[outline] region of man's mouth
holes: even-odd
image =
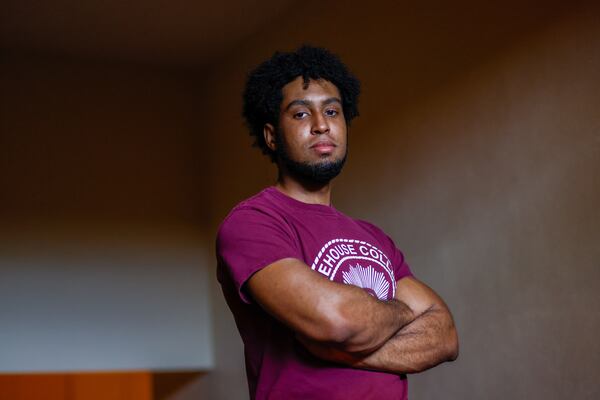
[[[315,144],[310,147],[320,154],[327,154],[333,152],[336,146],[333,142],[327,141],[323,141]]]

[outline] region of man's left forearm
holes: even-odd
[[[381,347],[368,355],[343,352],[331,347],[308,342],[300,339],[313,354],[320,358],[348,365],[357,368],[381,371],[399,374],[420,372],[446,361],[453,361],[458,355],[458,340],[452,317],[446,308],[434,306],[421,314],[412,322],[404,327]]]
[[[378,350],[363,358],[356,360],[353,366],[359,368],[376,370],[395,373],[413,373],[420,372],[433,367],[443,362],[456,360],[458,353],[458,338],[451,315],[445,309],[433,308],[426,311],[401,330]]]

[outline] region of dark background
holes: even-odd
[[[172,398],[247,398],[241,343],[214,280],[213,239],[218,224],[232,206],[274,181],[275,168],[252,147],[240,116],[241,92],[247,70],[279,49],[291,49],[304,42],[325,46],[342,56],[362,81],[361,115],[350,129],[350,160],[334,187],[334,206],[351,215],[372,221],[388,232],[407,256],[414,273],[442,295],[455,315],[461,342],[460,359],[411,378],[410,393],[414,399],[594,399],[599,397],[600,255],[600,9],[592,2],[528,1],[476,2],[282,1],[211,3],[185,1],[99,2],[7,0],[0,7],[0,315],[4,328],[0,336],[0,368],[4,371],[98,368],[107,369],[166,366],[209,370]],[[134,314],[125,336],[97,340],[97,325],[119,327]],[[98,353],[80,355],[93,339]],[[67,352],[63,360],[51,360],[52,351]],[[131,347],[137,334],[147,347]],[[19,345],[36,349],[25,353]]]

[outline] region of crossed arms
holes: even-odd
[[[247,283],[250,294],[265,310],[296,332],[297,337],[311,353],[320,358],[362,369],[369,369],[399,374],[420,372],[442,362],[456,359],[458,352],[458,340],[451,314],[442,299],[432,290],[414,278],[404,278],[397,282],[396,298],[390,301],[380,301],[358,287],[333,282],[312,270],[299,259],[287,258],[273,263],[254,274]]]

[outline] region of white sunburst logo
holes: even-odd
[[[343,271],[343,282],[346,284],[350,284],[365,289],[371,289],[379,300],[386,300],[389,288],[389,284],[385,279],[384,273],[375,271],[375,269],[371,266],[364,268],[358,264],[355,266],[351,266],[348,271]]]

